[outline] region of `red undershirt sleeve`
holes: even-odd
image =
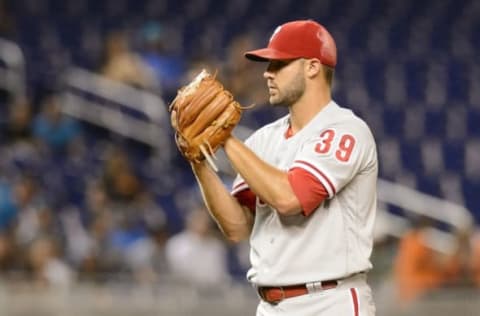
[[[254,213],[256,209],[256,195],[251,190],[247,188],[234,194],[234,196],[240,204],[249,208],[252,213]]]
[[[301,168],[294,167],[288,171],[288,179],[292,188],[302,207],[302,211],[305,216],[309,215],[328,197],[328,193],[324,186],[317,178],[307,171]]]

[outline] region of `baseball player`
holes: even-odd
[[[267,47],[245,53],[247,59],[268,63],[265,76],[271,106],[288,106],[289,114],[255,132],[243,143],[231,135],[223,145],[227,156],[237,173],[232,192],[227,190],[218,176],[205,162],[191,164],[209,211],[226,237],[233,241],[250,240],[251,251],[250,256],[251,266],[246,277],[255,287],[261,299],[257,309],[257,315],[367,316],[376,314],[371,292],[366,280],[366,274],[372,267],[370,260],[373,242],[373,229],[376,210],[377,156],[375,142],[368,126],[350,110],[341,107],[330,98],[333,74],[337,61],[336,46],[333,38],[323,26],[311,20],[291,21],[276,28]]]

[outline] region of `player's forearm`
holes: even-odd
[[[201,190],[204,201],[210,213],[227,239],[233,242],[236,242],[247,239],[250,235],[253,224],[253,216],[250,211],[246,211],[230,193],[225,187],[223,183],[214,171],[210,169],[206,163],[200,163],[198,164],[192,164],[192,168]]]
[[[233,167],[243,178],[247,183],[252,191],[265,202],[273,207],[280,213],[287,215],[292,215],[301,212],[301,207],[299,202],[292,189],[288,179],[287,173],[281,170],[276,168],[265,162],[240,141],[234,137],[230,137],[226,142],[224,147],[227,155]]]

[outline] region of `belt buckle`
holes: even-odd
[[[305,284],[308,293],[313,293],[322,290],[322,282],[320,281],[315,281],[317,282],[313,282],[307,283]]]
[[[308,293],[312,293],[320,291],[322,291],[334,288],[338,286],[339,282],[338,280],[329,280],[327,281],[319,281],[307,283],[306,282],[306,286]]]

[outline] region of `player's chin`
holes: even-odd
[[[277,105],[281,103],[282,103],[282,99],[277,95],[279,94],[271,93],[270,92],[269,99],[269,103],[272,105]]]
[[[270,96],[269,101],[270,105],[276,107],[285,106],[285,103],[282,101],[284,100],[277,97],[274,97]]]

